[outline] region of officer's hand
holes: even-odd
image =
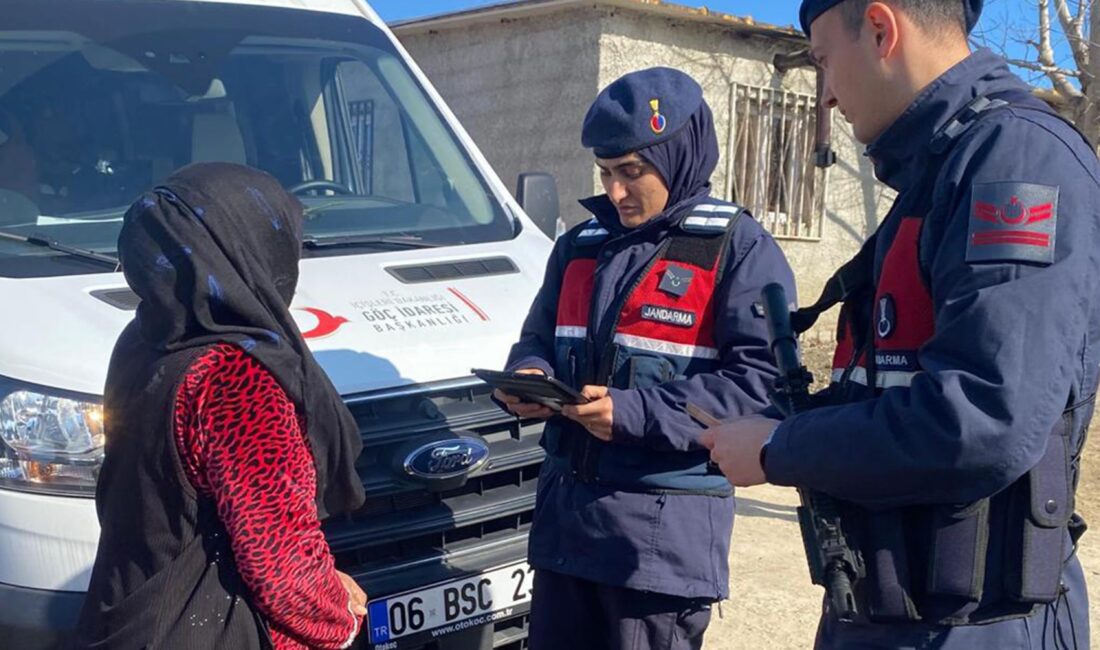
[[[574,405],[564,405],[562,415],[581,424],[595,437],[608,443],[612,440],[613,404],[607,386],[588,385],[581,390],[581,394],[590,400],[588,404]]]
[[[493,395],[497,400],[504,404],[509,411],[522,418],[530,418],[545,419],[555,415],[553,410],[541,404],[526,402],[516,396],[504,392],[499,389],[495,389]],[[545,372],[539,369],[529,368],[515,371],[519,374],[535,374],[545,376]]]
[[[703,431],[700,438],[700,443],[711,451],[711,459],[718,465],[731,484],[738,487],[748,487],[765,483],[766,479],[765,473],[760,461],[760,453],[764,444],[780,422],[760,416],[753,416],[735,420]]]

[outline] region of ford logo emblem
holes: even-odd
[[[468,437],[436,441],[420,446],[407,455],[403,463],[405,472],[411,476],[425,479],[442,480],[469,474],[478,469],[488,460],[490,453],[489,447],[480,439]]]

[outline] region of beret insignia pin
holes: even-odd
[[[665,131],[667,124],[667,120],[660,112],[660,103],[658,99],[651,99],[650,104],[653,114],[650,121],[650,127],[654,134],[660,135]]]

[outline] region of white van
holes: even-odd
[[[133,314],[136,300],[117,271],[115,245],[123,212],[134,199],[180,166],[197,161],[236,161],[266,170],[302,199],[308,216],[301,280],[293,306],[300,327],[360,424],[365,446],[359,464],[369,500],[360,511],[324,524],[339,568],[357,578],[373,599],[358,648],[522,648],[531,578],[524,560],[539,467],[538,424],[508,417],[489,401],[487,387],[470,376],[471,367],[501,367],[540,282],[551,243],[538,226],[553,227],[558,204],[552,178],[536,174],[521,178],[519,203],[513,199],[417,67],[371,8],[359,0],[0,0],[0,577],[0,648],[20,650],[58,646],[73,625],[89,580],[99,533],[93,497],[103,446],[102,388],[112,343]]]

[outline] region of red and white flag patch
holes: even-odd
[[[972,190],[972,208],[970,218],[965,262],[977,263],[1018,262],[1050,265],[1054,260],[1058,197],[1059,189],[1055,186],[1016,182],[975,183]]]

